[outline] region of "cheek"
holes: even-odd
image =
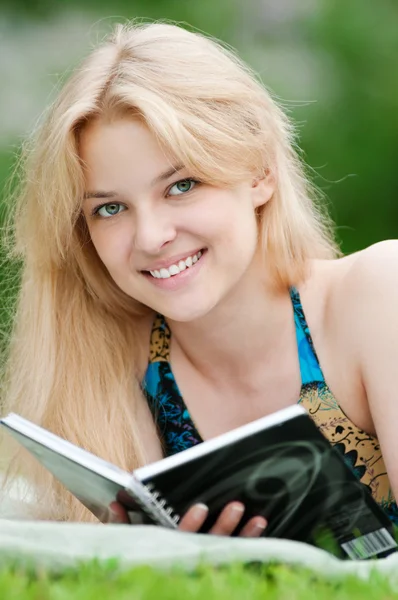
[[[91,239],[99,257],[111,274],[128,261],[130,244],[129,238],[124,234],[122,230],[109,227],[105,232],[105,228],[95,227],[90,230]]]
[[[258,233],[258,225],[255,217],[254,212],[244,211],[237,211],[234,213],[230,213],[227,219],[224,218],[220,235],[222,235],[225,244],[230,250],[231,254],[239,253],[246,256],[254,251],[257,245]]]
[[[258,228],[255,215],[241,215],[241,218],[237,219],[230,223],[228,234],[226,237],[227,259],[230,269],[232,277],[238,280],[250,267],[255,257],[258,246]]]
[[[209,197],[208,202],[195,214],[190,216],[191,229],[209,239],[216,239],[223,240],[228,243],[236,244],[240,244],[242,239],[249,243],[251,239],[255,242],[258,232],[258,228],[257,221],[253,207],[249,202],[247,197],[242,194],[235,194],[226,191],[218,194],[214,197]]]

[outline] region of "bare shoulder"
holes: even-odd
[[[387,364],[390,359],[389,354],[393,353],[396,361],[397,355],[396,343],[398,328],[398,240],[389,240],[374,245],[357,254],[349,268],[342,278],[334,293],[332,305],[335,313],[340,315],[344,322],[344,328],[340,328],[341,334],[358,362],[358,367],[365,386],[368,374],[380,360]]]
[[[377,339],[380,346],[384,345],[383,336],[387,336],[391,327],[398,327],[396,307],[398,303],[398,240],[388,240],[373,245],[361,251],[326,264],[322,261],[314,270],[310,299],[313,305],[316,301],[317,289],[321,302],[319,320],[322,340],[333,358],[333,362],[343,368],[344,364],[350,364],[353,370],[357,370],[359,376],[362,372],[367,358],[363,353],[369,354],[369,348],[372,344],[372,340]]]
[[[398,456],[396,442],[397,420],[397,398],[396,391],[398,383],[397,372],[398,346],[398,240],[389,240],[372,246],[357,254],[336,288],[333,297],[334,320],[340,341],[340,349],[346,359],[346,365],[354,365],[363,394],[352,401],[350,396],[346,396],[348,408],[353,410],[353,420],[365,430],[376,434],[379,439],[390,480],[396,495],[398,488]],[[340,321],[336,318],[340,314]]]
[[[357,295],[367,291],[375,293],[377,289],[384,291],[397,285],[398,275],[398,240],[387,240],[373,245],[361,251],[333,260],[316,260],[311,263],[310,274],[307,280],[303,285],[303,296],[307,298],[307,302],[311,308],[316,303],[319,307],[319,311],[326,317],[336,311],[340,314],[345,313],[352,307],[357,308],[361,297]]]
[[[357,321],[356,316],[361,313],[361,306],[366,306],[372,304],[376,309],[376,304],[381,309],[391,295],[396,298],[398,291],[398,240],[387,240],[373,245],[361,251],[337,261],[333,279],[333,285],[328,290],[328,297],[330,301],[330,308],[336,310],[340,315],[344,314],[353,319],[353,325]]]
[[[398,245],[397,239],[375,244],[359,252],[335,260],[323,261],[313,261],[308,279],[300,290],[304,308],[326,381],[346,413],[361,428],[370,432],[375,432],[374,420],[370,411],[369,379],[378,364],[388,365],[388,355],[398,355],[394,345],[398,330]],[[383,374],[378,379],[387,379],[387,375]]]

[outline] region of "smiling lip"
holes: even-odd
[[[172,292],[177,291],[187,285],[191,280],[197,276],[205,263],[207,259],[207,251],[203,251],[203,253],[196,263],[177,274],[168,278],[154,278],[149,272],[143,271],[142,276],[146,278],[150,283],[160,290]]]
[[[141,272],[146,272],[158,270],[162,268],[168,269],[171,265],[178,264],[179,261],[187,259],[189,256],[193,256],[201,250],[203,251],[203,248],[199,248],[189,253],[180,254],[173,257],[161,260],[156,263],[145,269],[141,269]]]

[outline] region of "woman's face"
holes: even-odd
[[[83,211],[93,243],[99,256],[115,282],[126,294],[172,320],[187,321],[202,317],[222,302],[252,267],[257,245],[257,227],[255,208],[265,203],[273,194],[273,184],[266,179],[255,182],[251,180],[228,189],[201,183],[193,180],[189,170],[182,165],[173,164],[164,153],[151,132],[142,122],[127,117],[109,122],[94,121],[83,131],[81,141],[81,155],[86,167],[86,195],[83,205]]]

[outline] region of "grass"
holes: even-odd
[[[120,572],[115,561],[100,564],[95,561],[83,564],[80,568],[67,570],[61,575],[52,575],[16,566],[0,567],[0,596],[1,600],[81,600],[113,599],[118,600],[238,600],[245,598],[275,600],[360,600],[391,600],[398,597],[398,590],[394,591],[386,579],[374,572],[368,581],[363,581],[353,577],[331,581],[315,576],[306,570],[279,565],[257,565],[245,566],[237,564],[222,568],[204,566],[189,574],[177,569],[170,571],[161,571],[148,567],[142,567]]]

